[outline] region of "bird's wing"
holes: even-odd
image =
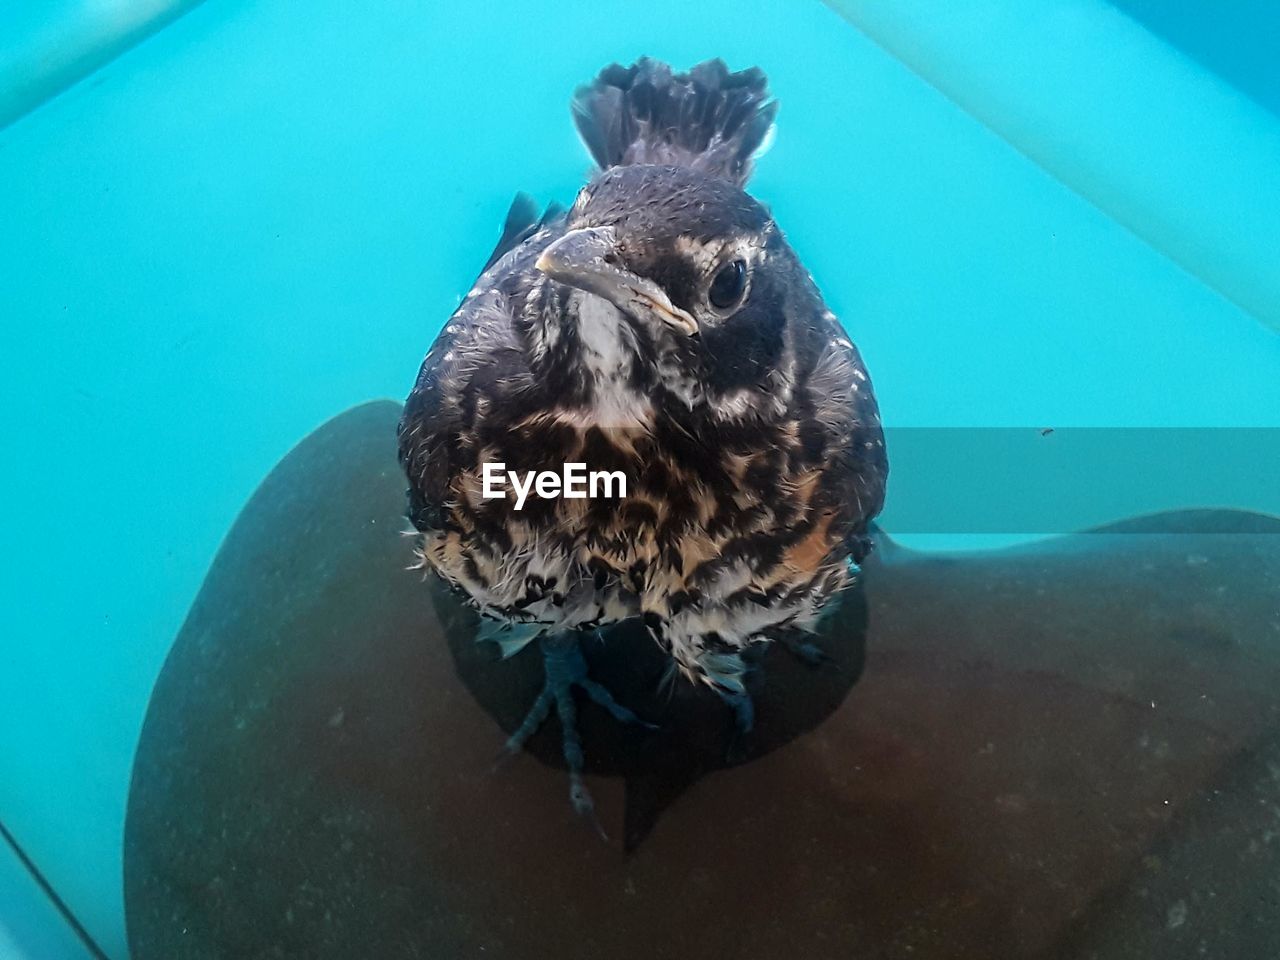
[[[482,276],[505,255],[516,248],[545,225],[563,212],[563,207],[557,203],[552,203],[539,215],[536,203],[527,193],[519,192],[514,198],[506,216],[502,233],[498,241],[480,273]]]
[[[497,289],[488,289],[468,298],[453,315],[425,357],[414,387],[407,400],[398,433],[400,460],[409,480],[409,518],[421,532],[444,529],[448,508],[462,496],[458,484],[479,476],[488,432],[506,428],[505,412],[526,409],[524,397],[533,382],[514,326],[509,299]]]
[[[406,403],[398,431],[400,460],[410,480],[409,518],[420,531],[442,529],[449,500],[455,495],[451,489],[460,471],[476,465],[477,397],[493,398],[522,390],[529,376],[513,327],[509,299],[496,290],[502,275],[519,266],[514,263],[502,264],[505,258],[564,212],[560,205],[553,203],[539,216],[533,199],[520,192],[511,203],[501,235],[480,276],[493,274],[487,287],[468,296],[441,331],[423,362],[416,383]]]
[[[455,371],[450,369],[455,364],[453,322],[452,318],[426,356],[413,389],[408,397],[398,428],[399,459],[409,479],[409,518],[416,528],[423,531],[441,529],[452,474],[451,465],[455,458],[464,420],[456,402],[446,398],[446,385]]]
[[[878,515],[884,504],[888,466],[881,422],[872,387],[857,349],[842,331],[827,344],[808,381],[815,414],[827,437],[822,493],[834,516],[830,529],[834,543],[844,543],[858,562],[867,551],[866,534],[869,522]]]

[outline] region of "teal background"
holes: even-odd
[[[1280,47],[1280,19],[1271,0],[1233,0],[1229,3],[1213,3],[1206,0],[1114,0],[1114,5],[1193,60],[1235,86],[1275,113],[1280,114],[1280,70],[1276,70],[1276,52]]]
[[[1251,272],[1255,254],[1280,240],[1265,162],[1277,144],[1276,66],[1264,56],[1231,54],[1233,37],[1274,35],[1280,12],[1258,3],[1218,40],[1198,25],[1223,22],[1209,4],[1128,4],[1142,24],[1097,1],[967,4],[968,25],[995,24],[975,48],[964,31],[919,33],[930,3],[847,4],[883,32],[862,32],[834,10],[812,2],[492,3],[207,1],[123,53],[142,33],[120,2],[0,8],[0,84],[49,73],[5,102],[11,122],[0,131],[0,380],[5,446],[6,559],[0,586],[0,816],[110,957],[125,956],[120,876],[122,826],[132,753],[153,679],[222,535],[258,481],[293,443],[330,416],[369,398],[405,395],[425,349],[486,258],[514,190],[568,201],[589,171],[566,110],[569,92],[606,62],[650,54],[684,66],[711,56],[764,67],[782,104],[776,141],[753,181],[863,350],[890,427],[1280,427],[1280,337],[1262,314],[1224,295],[1221,276],[1264,296],[1275,278]],[[1227,232],[1221,212],[1247,202],[1250,218],[1208,252],[1205,271],[1095,196],[1097,169],[1078,179],[1027,147],[998,112],[1020,105],[1008,77],[1052,61],[1057,76],[1089,75],[1105,51],[1109,69],[1142,81],[1080,105],[1046,85],[1029,128],[1052,147],[1082,143],[1125,176],[1157,166],[1113,121],[1141,94],[1144,111],[1162,103],[1175,129],[1140,212]],[[0,872],[0,919],[11,948],[44,958],[75,950],[19,904],[30,891],[15,871]],[[949,491],[946,464],[895,473],[885,522]],[[1147,510],[1215,500],[1214,471],[1190,463],[1176,485],[1144,477]],[[1083,525],[1109,515],[1104,491],[1086,491],[1066,511]],[[1037,12],[1061,25],[1041,50],[1011,25]],[[1184,190],[1190,156],[1211,159],[1220,176]],[[920,543],[958,548],[976,543],[950,530]],[[994,497],[1035,495],[1011,483]],[[156,27],[178,7],[155,4]],[[1198,93],[1165,104],[1169,89]]]

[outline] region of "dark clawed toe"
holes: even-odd
[[[507,741],[502,752],[493,765],[494,772],[507,765],[548,717],[554,707],[561,726],[563,755],[570,776],[570,802],[575,812],[590,822],[602,839],[607,841],[608,837],[596,815],[593,801],[582,779],[584,760],[582,744],[577,727],[577,713],[572,689],[577,686],[595,703],[603,707],[618,721],[651,730],[660,729],[657,725],[640,719],[633,711],[617,702],[605,687],[589,678],[578,640],[574,636],[560,635],[544,638],[541,643],[546,678],[542,690],[520,725]]]
[[[508,768],[519,753],[519,749],[512,749],[505,745],[504,747],[492,763],[490,767],[490,774],[495,775]]]
[[[593,800],[585,785],[575,774],[571,776],[570,797],[571,804],[576,814],[588,821],[604,841],[608,842],[609,838],[596,814]]]
[[[607,710],[618,721],[627,724],[641,727],[648,730],[653,731],[660,729],[659,725],[644,720],[628,708],[618,703],[607,689],[600,684],[583,676],[575,683],[584,691],[593,702]]]
[[[785,645],[789,651],[798,659],[811,668],[824,668],[837,670],[841,669],[838,662],[813,642],[807,641],[787,641]]]

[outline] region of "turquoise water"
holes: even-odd
[[[1280,76],[1274,68],[1274,52],[1280,40],[1280,21],[1275,18],[1273,5],[1264,0],[1239,0],[1230,4],[1212,5],[1192,2],[1170,3],[1159,0],[1114,0],[1116,6],[1187,56],[1216,74],[1275,113],[1280,114]]]
[[[1121,171],[1113,180],[1072,164],[1087,153],[1026,141],[985,114],[1008,105],[985,85],[1017,61],[997,30],[979,52],[957,32],[954,51],[895,12],[860,30],[820,3],[563,4],[477,9],[461,4],[384,3],[372,9],[323,0],[306,9],[265,0],[209,0],[0,131],[0,280],[9,551],[0,596],[5,665],[0,674],[0,817],[108,956],[125,956],[120,845],[130,767],[149,692],[214,552],[245,499],[292,444],[329,417],[370,398],[404,396],[425,349],[482,264],[515,189],[545,200],[571,198],[589,168],[565,109],[569,92],[606,62],[649,54],[684,66],[710,56],[765,68],[782,106],[776,142],[753,180],[865,355],[890,427],[1280,427],[1280,337],[1261,303],[1275,277],[1258,275],[1252,253],[1280,243],[1272,182],[1231,175],[1232,164],[1278,157],[1274,62],[1212,45],[1194,25],[1216,16],[1184,4],[1182,21],[1134,3],[1108,40],[1147,37],[1130,67],[1145,104],[1162,103],[1163,79],[1203,93],[1166,121],[1200,138],[1169,143],[1152,176],[1167,192],[1127,208],[1117,192],[1149,159],[1105,120],[1134,90],[1088,105],[1100,122],[1082,132],[1064,103],[1064,122]],[[1056,63],[1087,67],[1099,46],[1091,19],[1057,21]],[[944,470],[896,478],[884,526],[947,485]],[[1192,154],[1215,160],[1223,179],[1193,194],[1174,191],[1195,168],[1173,161]],[[1274,37],[1275,15],[1259,4],[1238,31]],[[1148,510],[1190,505],[1185,487],[1174,498],[1152,477]],[[0,38],[29,36],[30,13],[0,13]],[[1232,244],[1198,250],[1183,238],[1229,231]],[[1114,518],[1105,505],[1081,504],[1079,527]],[[1041,3],[1020,9],[1105,11],[1106,5]],[[1222,211],[1248,201],[1249,218],[1222,226]],[[968,547],[953,531],[920,544]],[[1018,46],[1024,66],[1050,51]],[[1213,475],[1205,475],[1201,502],[1214,501]],[[1211,503],[1275,511],[1275,503]]]

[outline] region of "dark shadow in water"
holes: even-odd
[[[759,676],[760,728],[748,763],[725,765],[726,715],[715,698],[681,687],[668,705],[653,693],[664,664],[651,643],[633,632],[587,650],[596,676],[641,713],[664,721],[661,733],[641,736],[588,707],[581,714],[592,788],[612,843],[603,843],[570,812],[554,722],[504,772],[488,769],[541,682],[534,650],[506,662],[469,641],[472,614],[406,569],[402,480],[394,458],[395,403],[354,408],[308,437],[265,480],[227,536],[157,682],[138,749],[125,832],[125,894],[134,960],[154,958],[669,957],[1117,957],[1270,956],[1280,951],[1280,753],[1280,523],[1241,513],[1227,536],[1222,513],[1189,513],[1125,522],[1110,536],[1076,536],[986,555],[934,557],[882,543],[823,641],[842,669],[815,670],[771,651]]]
[[[659,732],[648,732],[612,721],[603,709],[587,701],[580,704],[581,731],[590,773],[623,776],[625,785],[623,848],[633,851],[655,824],[662,811],[705,774],[764,755],[816,727],[837,708],[861,674],[865,656],[866,604],[859,584],[844,593],[836,610],[823,620],[819,644],[829,660],[820,665],[806,663],[779,645],[770,649],[748,675],[748,687],[754,697],[757,721],[753,735],[743,742],[735,736],[731,713],[715,694],[684,682],[664,682],[669,660],[637,622],[626,623],[607,633],[607,642],[586,641],[583,651],[593,677],[643,718],[660,726]],[[432,589],[436,612],[460,679],[485,712],[509,735],[518,727],[542,685],[542,657],[534,644],[509,660],[502,661],[494,644],[477,644],[478,617],[448,591]],[[552,718],[530,739],[525,751],[553,768],[564,768],[559,724]]]

